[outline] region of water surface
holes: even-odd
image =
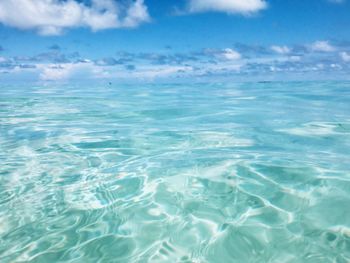
[[[350,262],[350,82],[286,82],[282,83],[201,84],[189,85],[122,85],[4,86],[0,90],[0,262],[6,262],[218,262],[298,262],[307,263],[334,262]]]

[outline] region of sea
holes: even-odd
[[[350,82],[333,81],[279,82],[174,83],[102,84],[87,83],[0,85],[0,262],[50,262],[195,263],[266,263],[350,263]]]

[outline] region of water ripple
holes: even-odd
[[[349,83],[259,83],[179,86],[163,85],[116,87],[16,87],[3,91],[0,102],[0,262],[180,262],[184,263],[211,262],[350,262],[350,181],[349,150],[350,144],[349,93],[343,92],[340,98],[336,93],[350,88]]]

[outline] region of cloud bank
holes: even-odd
[[[320,40],[312,43],[289,45],[276,44],[271,46],[263,45],[236,43],[226,48],[211,48],[180,52],[168,49],[151,52],[134,52],[118,51],[107,57],[94,57],[82,56],[77,52],[67,51],[65,47],[54,44],[47,47],[47,51],[31,56],[7,56],[3,53],[0,57],[0,80],[18,80],[22,79],[46,81],[90,80],[107,81],[152,81],[156,79],[173,80],[202,80],[263,79],[263,80],[277,78],[284,80],[286,75],[295,80],[314,78],[349,79],[350,74],[350,42],[342,41],[330,41]]]
[[[138,0],[126,2],[118,2],[111,0],[91,0],[88,5],[74,0],[69,0],[65,1],[57,0],[2,0],[0,3],[0,23],[9,26],[25,30],[34,30],[43,35],[60,35],[66,28],[87,27],[94,31],[105,29],[113,28],[134,27],[150,19],[148,12],[143,0]]]

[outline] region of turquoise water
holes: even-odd
[[[350,83],[339,82],[267,83],[173,85],[67,86],[1,86],[0,93],[0,262],[216,262],[220,263],[235,262],[350,262]]]

